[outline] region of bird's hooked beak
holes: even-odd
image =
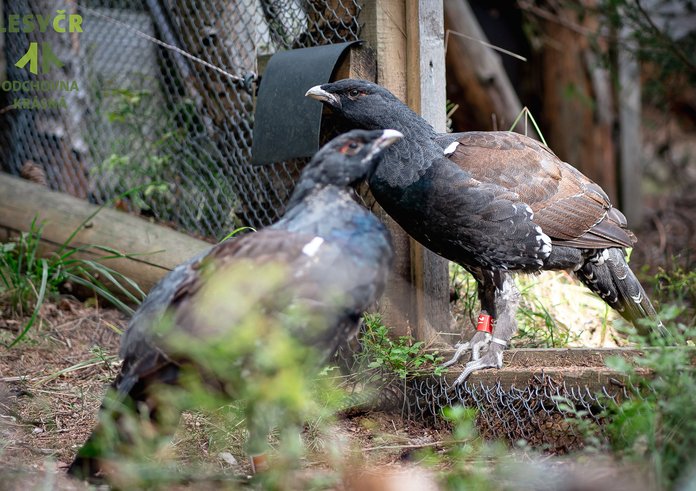
[[[318,85],[311,88],[306,92],[305,97],[309,97],[324,103],[326,103],[332,107],[340,109],[342,105],[340,100],[337,96],[326,91],[322,89],[320,85]]]
[[[382,131],[382,135],[375,140],[370,151],[363,161],[371,160],[378,154],[396,142],[403,138],[404,135],[400,132],[396,130],[390,129],[386,129]]]

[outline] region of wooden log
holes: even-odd
[[[584,8],[559,5],[551,14],[539,20],[544,40],[541,56],[542,62],[541,70],[543,87],[541,91],[543,108],[542,123],[546,139],[553,151],[563,160],[570,163],[603,188],[614,203],[618,203],[617,188],[617,153],[614,141],[614,135],[617,118],[610,73],[601,63],[602,53],[606,54],[609,49],[606,40],[592,34],[599,32],[601,20],[599,14],[593,13],[596,2],[592,0],[584,0],[580,3]]]
[[[89,221],[88,226],[79,232],[69,246],[75,248],[96,245],[106,246],[136,257],[105,260],[105,264],[135,281],[147,292],[165,273],[211,245],[205,242],[168,228],[150,222],[135,216],[105,207]],[[44,223],[41,241],[50,251],[59,248],[85,219],[97,210],[96,206],[66,194],[51,191],[43,186],[5,174],[0,175],[0,241],[7,240],[11,234],[28,230],[33,219],[37,216],[37,223]],[[110,254],[93,248],[80,253],[79,258],[97,259]]]
[[[466,0],[449,0],[444,3],[445,21],[445,28],[448,34],[446,59],[448,74],[462,89],[463,100],[459,101],[460,107],[453,117],[456,121],[460,130],[508,130],[521,111],[522,106],[516,92],[505,71],[499,54],[475,40],[487,42],[486,36],[479,24],[471,8]]]

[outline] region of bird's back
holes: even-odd
[[[309,342],[317,343],[322,351],[332,351],[334,338],[346,337],[347,333],[335,332],[329,326],[339,330],[346,328],[345,324],[354,324],[357,316],[378,298],[383,288],[391,258],[391,251],[388,232],[375,216],[351,198],[348,191],[333,187],[321,189],[287,212],[285,217],[271,227],[223,242],[176,268],[160,281],[134,316],[122,341],[121,355],[124,359],[123,384],[130,387],[128,370],[130,366],[133,377],[169,362],[171,349],[162,335],[155,332],[164,316],[173,312],[174,330],[198,337],[220,334],[220,329],[231,329],[230,320],[242,318],[241,298],[232,291],[218,302],[220,310],[216,316],[201,313],[195,308],[204,292],[203,285],[223,276],[228,268],[238,266],[237,273],[247,270],[252,282],[262,267],[270,275],[275,266],[286,276],[275,285],[275,296],[286,305],[274,304],[273,309],[283,310],[290,304],[302,304],[316,314],[325,317],[327,329],[321,332],[295,333]],[[242,284],[245,278],[241,274],[235,282],[244,290],[252,287]]]

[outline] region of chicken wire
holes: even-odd
[[[303,161],[295,161],[260,167],[250,166],[258,57],[281,50],[358,40],[361,3],[355,0],[251,0],[186,2],[182,0],[147,0],[83,1],[64,4],[49,0],[5,0],[1,25],[7,26],[10,14],[54,12],[62,8],[83,17],[83,32],[71,37],[54,32],[6,33],[3,38],[6,63],[6,81],[54,80],[76,82],[78,90],[55,94],[34,90],[0,91],[0,160],[4,171],[28,178],[94,203],[109,203],[204,237],[218,237],[239,226],[263,227],[275,221],[282,213]],[[559,401],[568,401],[598,422],[607,400],[616,398],[618,393],[607,391],[600,398],[585,388],[569,387],[541,374],[523,388],[469,384],[454,388],[443,377],[428,377],[390,384],[381,392],[380,405],[403,410],[410,418],[439,420],[442,408],[458,403],[479,409],[479,428],[484,436],[549,445],[572,447],[578,440],[565,421],[570,414]],[[13,65],[27,50],[30,42],[48,42],[64,65],[60,71],[36,76]],[[67,107],[36,110],[10,108],[15,98],[48,99],[64,95]],[[174,51],[162,47],[145,36],[161,40],[230,73],[232,77],[206,67]]]
[[[7,27],[10,14],[54,14],[62,9],[82,16],[82,33],[60,34],[49,28],[46,32],[5,33],[6,81],[45,80],[75,82],[78,90],[0,90],[0,155],[3,171],[29,178],[94,203],[113,202],[116,206],[197,235],[219,238],[239,226],[265,227],[279,218],[304,161],[297,160],[257,168],[250,165],[258,58],[281,50],[358,40],[361,5],[357,0],[208,0],[197,2],[178,0],[131,0],[60,2],[53,0],[5,0],[2,25]],[[34,76],[25,68],[13,66],[27,51],[31,42],[48,43],[64,67]],[[11,108],[17,98],[52,102],[64,98],[64,106],[35,109]],[[228,72],[232,77],[190,60],[182,53],[161,47],[146,36],[161,40]]]
[[[482,436],[488,439],[500,439],[515,443],[521,440],[534,447],[541,447],[555,453],[565,453],[583,446],[583,435],[571,421],[577,418],[588,419],[601,426],[604,422],[603,414],[609,406],[627,398],[635,392],[618,380],[616,385],[603,386],[598,393],[584,385],[566,383],[541,372],[530,379],[527,385],[520,387],[513,386],[506,387],[499,383],[467,382],[459,386],[451,386],[445,377],[425,377],[414,380],[405,385],[402,396],[404,410],[410,418],[437,420],[442,418],[442,408],[459,404],[477,409],[477,426]]]
[[[470,380],[458,386],[451,384],[458,372],[440,375],[425,375],[400,379],[389,369],[373,361],[359,336],[349,344],[340,348],[333,362],[347,374],[345,388],[352,394],[342,411],[346,414],[368,410],[395,411],[414,421],[425,421],[436,426],[446,423],[442,409],[459,405],[476,410],[476,426],[482,437],[491,440],[502,440],[514,445],[523,440],[527,445],[555,453],[566,453],[583,447],[585,435],[580,427],[579,420],[591,421],[600,430],[606,422],[607,410],[630,398],[641,397],[640,392],[626,379],[608,378],[606,384],[589,386],[577,380],[567,382],[557,374],[553,376],[541,371],[519,386],[498,382]]]

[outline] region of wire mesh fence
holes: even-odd
[[[276,51],[355,40],[359,38],[361,4],[356,0],[253,0],[184,2],[180,0],[96,0],[65,3],[52,0],[9,0],[4,3],[3,26],[9,26],[15,15],[81,15],[82,32],[63,33],[50,29],[25,32],[9,32],[4,35],[7,71],[0,97],[0,156],[3,171],[43,181],[50,187],[99,204],[115,199],[115,205],[197,235],[216,238],[239,226],[263,227],[275,221],[282,213],[303,161],[291,161],[263,167],[250,166],[256,88],[258,83],[257,60]],[[48,44],[63,66],[44,73],[34,74],[13,64],[29,51],[31,43]],[[183,51],[225,71],[233,77],[190,60]],[[171,50],[153,42],[153,38],[182,50]],[[30,82],[54,82],[50,86]]]
[[[360,0],[206,0],[195,2],[176,0],[95,0],[64,3],[53,0],[6,0],[2,5],[2,26],[11,26],[10,16],[21,14],[55,15],[58,11],[82,17],[82,32],[68,33],[36,29],[30,32],[6,32],[3,37],[6,73],[0,75],[0,161],[3,171],[20,175],[94,203],[112,202],[119,207],[202,237],[219,237],[240,226],[262,227],[275,221],[282,213],[303,163],[297,160],[257,168],[250,165],[259,57],[283,50],[357,40],[360,34]],[[478,385],[450,387],[444,378],[428,377],[390,386],[382,398],[416,419],[439,419],[442,407],[458,403],[479,408],[479,427],[485,436],[543,444],[563,442],[565,412],[558,399],[564,397],[596,419],[603,408],[602,400],[587,390],[576,389],[542,376],[521,389]],[[15,65],[29,50],[32,43],[49,45],[62,66],[47,72],[35,73]],[[193,61],[181,52],[187,52],[226,73]],[[180,52],[157,44],[153,39],[178,48]]]
[[[564,453],[580,448],[583,444],[583,437],[571,420],[578,418],[587,418],[600,425],[604,422],[601,417],[609,405],[630,396],[626,387],[605,386],[598,393],[586,386],[567,383],[542,373],[533,376],[524,387],[505,387],[499,382],[492,384],[469,382],[456,387],[449,384],[446,377],[426,377],[414,380],[406,385],[403,393],[404,407],[410,418],[437,420],[442,417],[442,408],[459,404],[477,409],[477,428],[484,438],[505,440],[514,443],[522,440],[534,447],[541,447],[554,453]]]
[[[425,422],[438,426],[446,423],[443,409],[459,405],[476,410],[476,426],[481,436],[489,440],[502,440],[514,445],[522,441],[527,445],[556,454],[564,454],[581,448],[586,444],[582,421],[593,424],[596,429],[601,429],[607,421],[609,410],[627,399],[639,397],[640,392],[627,378],[616,375],[600,377],[597,372],[586,378],[577,378],[578,373],[569,366],[566,378],[561,364],[554,368],[522,369],[530,378],[521,377],[514,383],[500,381],[505,377],[487,377],[482,380],[476,377],[460,385],[452,384],[458,374],[456,367],[452,373],[433,374],[434,367],[423,368],[419,376],[409,375],[405,378],[400,377],[386,364],[375,362],[380,355],[364,342],[364,336],[360,335],[348,345],[340,348],[333,362],[347,374],[345,387],[352,395],[344,413],[374,409],[396,412],[411,420]]]

